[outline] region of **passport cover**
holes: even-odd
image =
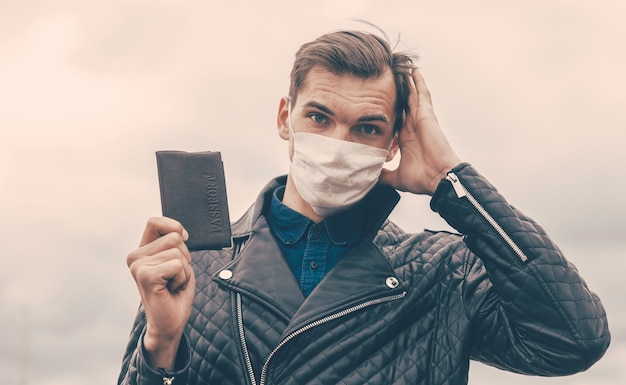
[[[156,155],[162,210],[163,215],[177,220],[183,225],[189,234],[186,244],[190,251],[216,249],[231,247],[231,232],[226,189],[223,164],[220,152],[215,151],[197,152],[171,151],[157,151]]]

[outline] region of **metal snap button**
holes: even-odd
[[[316,270],[318,267],[318,263],[315,261],[311,261],[310,264],[311,269]]]
[[[386,280],[386,286],[389,288],[396,288],[399,284],[399,282],[397,278],[393,277],[388,277]]]
[[[233,275],[232,271],[231,271],[227,269],[220,271],[218,276],[222,279],[227,280],[231,279]]]

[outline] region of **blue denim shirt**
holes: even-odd
[[[326,274],[331,270],[364,235],[363,223],[364,213],[362,205],[357,205],[347,210],[329,217],[318,223],[291,209],[282,203],[284,191],[284,186],[275,189],[267,218],[270,228],[277,240],[280,248],[300,286],[305,297],[309,295]]]

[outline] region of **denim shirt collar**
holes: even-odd
[[[364,217],[364,227],[366,230],[365,238],[369,239],[373,239],[380,228],[384,223],[400,199],[399,193],[393,188],[389,186],[377,184],[363,200],[361,204],[366,207]],[[281,175],[268,182],[256,199],[253,205],[249,207],[243,215],[232,224],[232,235],[234,239],[242,239],[250,236],[256,222],[262,218],[266,218],[269,212],[274,192],[276,188],[286,185],[287,175]]]
[[[307,217],[288,207],[282,203],[285,187],[281,186],[274,190],[269,211],[267,214],[270,226],[275,235],[285,244],[293,244],[300,240],[307,232],[307,230],[316,223]],[[362,202],[350,208],[324,219],[320,224],[322,224],[332,242],[338,245],[354,244],[365,236],[364,222],[365,212]]]

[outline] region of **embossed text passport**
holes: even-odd
[[[223,164],[220,152],[215,151],[197,152],[171,151],[156,151],[162,211],[163,215],[178,220],[189,233],[189,238],[186,244],[190,251],[200,250],[219,249],[231,246],[231,232]]]

